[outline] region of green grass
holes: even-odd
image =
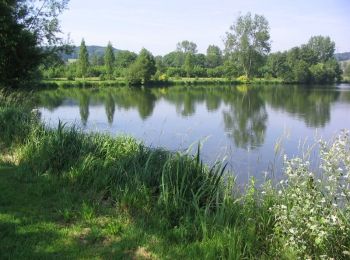
[[[0,199],[0,259],[43,259],[102,258],[132,258],[139,255],[151,255],[144,246],[148,246],[153,234],[145,231],[134,222],[127,213],[120,212],[113,207],[97,205],[88,201],[84,201],[84,195],[44,179],[24,180],[18,175],[16,167],[0,167],[0,186],[1,190]]]
[[[170,78],[166,81],[154,81],[149,83],[149,86],[161,86],[184,85],[215,85],[224,84],[228,85],[247,84],[283,84],[283,81],[279,79],[273,79],[255,78],[248,82],[237,79],[217,78],[190,78],[186,77],[182,78],[177,78],[173,77],[175,78]],[[74,80],[67,80],[63,78],[58,78],[54,79],[46,79],[41,82],[40,87],[95,87],[118,86],[128,86],[124,78],[119,78],[112,80],[101,80],[98,78],[85,78],[87,79],[78,78]]]
[[[350,205],[342,196],[350,196],[350,192],[342,190],[344,184],[350,184],[349,173],[350,166],[349,153],[350,140],[346,134],[330,146],[324,145],[321,161],[327,164],[322,166],[325,178],[320,179],[310,171],[302,160],[291,160],[286,162],[286,175],[289,184],[276,187],[267,182],[260,188],[253,181],[242,191],[238,192],[230,173],[225,170],[225,166],[219,163],[210,168],[201,162],[199,148],[195,156],[149,148],[130,137],[112,137],[100,134],[85,134],[78,129],[59,124],[56,129],[48,129],[35,119],[21,100],[0,103],[0,144],[3,148],[0,157],[0,259],[48,259],[53,258],[144,259],[217,259],[270,259],[319,258],[323,255],[344,260],[350,251]],[[16,120],[8,124],[12,117]],[[334,191],[343,191],[340,195]]]

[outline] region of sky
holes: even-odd
[[[286,50],[307,42],[310,37],[316,35],[330,36],[336,44],[336,52],[343,52],[350,51],[350,0],[98,0],[70,0],[68,8],[60,18],[63,32],[69,35],[75,45],[80,45],[81,39],[85,39],[87,45],[95,45],[106,46],[110,40],[115,48],[137,52],[144,47],[156,55],[163,55],[176,49],[176,43],[185,40],[193,41],[197,44],[199,52],[205,53],[208,46],[214,44],[222,48],[225,34],[240,14],[244,14],[248,12],[265,16],[270,26],[271,46],[273,52]]]

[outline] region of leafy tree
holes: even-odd
[[[115,65],[120,68],[126,68],[130,66],[137,58],[137,54],[133,52],[127,51],[118,51],[115,56]]]
[[[85,43],[84,39],[82,39],[79,52],[78,63],[79,72],[81,76],[81,77],[85,78],[86,77],[89,66],[89,56]]]
[[[206,56],[204,54],[198,53],[199,54],[195,54],[194,57],[194,64],[199,67],[203,67],[202,68],[206,67]]]
[[[206,58],[207,66],[210,68],[214,68],[221,65],[223,61],[222,52],[218,46],[213,45],[209,45],[206,52]]]
[[[309,66],[305,61],[301,60],[300,60],[293,64],[293,81],[301,83],[309,83],[311,74],[310,76]]]
[[[350,62],[347,62],[344,66],[344,76],[349,77],[350,77]]]
[[[278,78],[278,77],[282,77],[287,73],[289,69],[287,65],[286,60],[287,60],[286,53],[278,52],[276,53],[272,53],[268,56],[266,64],[266,73],[267,73],[273,77]]]
[[[94,53],[91,58],[91,65],[94,66],[99,66],[104,65],[104,57],[99,55],[95,53]]]
[[[323,62],[334,58],[335,47],[335,43],[331,40],[329,36],[326,37],[322,36],[314,36],[312,37],[311,37],[307,44],[307,48],[308,46],[314,53],[316,57],[316,60],[319,61]]]
[[[191,77],[191,76],[193,72],[195,59],[193,54],[191,53],[187,53],[186,56],[184,66],[184,70],[186,71],[187,77]]]
[[[267,67],[269,72],[273,72],[276,70],[279,72],[271,75],[280,77],[287,82],[310,83],[329,83],[341,80],[341,71],[339,63],[334,59],[334,42],[331,41],[329,37],[317,36],[311,38],[308,43],[299,47],[295,47],[286,52],[277,54],[273,54],[269,56],[266,67]],[[272,66],[272,62],[278,60],[278,62]]]
[[[155,58],[155,62],[157,70],[157,72],[161,73],[165,73],[166,71],[166,67],[163,61],[163,60],[162,56],[156,56]]]
[[[68,0],[49,0],[41,2],[33,0],[2,0],[0,4],[0,84],[10,87],[17,87],[30,80],[35,76],[40,63],[57,53],[59,50],[63,50],[63,40],[59,37],[60,29],[57,17],[66,7]]]
[[[194,54],[197,53],[197,45],[194,43],[187,40],[184,40],[184,41],[177,43],[177,51],[180,52],[186,53],[190,53]]]
[[[262,62],[264,56],[270,52],[270,41],[269,26],[268,22],[264,16],[258,15],[252,17],[251,13],[248,13],[244,16],[239,16],[235,23],[230,27],[230,31],[226,33],[225,46],[225,50],[227,54],[234,54],[234,57],[241,67],[243,68],[245,74],[249,79],[256,72],[258,67]]]
[[[163,61],[165,65],[165,66],[170,67],[182,67],[184,63],[185,58],[185,54],[183,52],[179,51],[174,51],[167,54],[163,57]]]
[[[153,56],[149,51],[144,48],[143,48],[138,56],[138,57],[134,63],[129,67],[126,77],[127,80],[130,85],[137,85],[146,84],[150,81],[151,77],[155,74],[156,70],[155,60]]]
[[[115,58],[112,45],[111,42],[109,42],[105,51],[104,60],[106,72],[109,79],[112,79],[113,75],[113,70],[115,59]]]

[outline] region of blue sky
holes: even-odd
[[[350,51],[350,0],[259,0],[150,0],[70,0],[69,7],[61,17],[62,30],[69,34],[75,45],[79,45],[84,36],[87,45],[100,45],[105,46],[109,40],[117,49],[127,49],[137,52],[143,47],[149,49],[153,54],[162,55],[174,50],[178,41],[189,40],[196,43],[200,52],[205,52],[208,45],[213,44],[223,47],[223,38],[230,25],[235,21],[238,15],[248,12],[264,15],[269,22],[272,45],[272,51],[285,50],[306,42],[312,35],[329,35],[336,43],[336,52]]]

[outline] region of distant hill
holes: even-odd
[[[350,60],[350,52],[346,52],[342,53],[337,53],[335,54],[335,58],[339,61],[343,61]]]
[[[92,45],[90,46],[86,46],[90,58],[95,55],[99,56],[103,56],[106,48],[101,46]],[[62,57],[64,61],[68,61],[68,59],[77,59],[79,54],[79,51],[80,47],[78,46],[74,46],[74,48],[73,53],[69,54],[62,54]],[[119,49],[113,48],[114,49],[114,53],[115,52],[121,51]]]

